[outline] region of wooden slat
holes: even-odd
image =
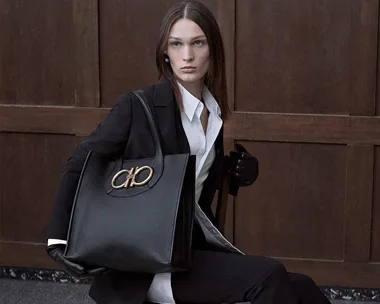
[[[98,16],[98,0],[73,0],[73,18],[75,30],[76,68],[76,79],[75,104],[78,106],[89,107],[91,106],[96,107],[100,107],[99,76],[99,57]]]
[[[4,242],[0,241],[0,266],[13,266],[17,267],[40,268],[57,268],[57,266],[48,256],[46,252],[46,244],[34,243],[10,242]]]
[[[60,107],[6,106],[0,106],[0,131],[13,132],[53,133],[62,134],[87,134],[93,130],[97,124],[97,123],[101,121],[109,110],[110,109],[65,107]]]
[[[229,195],[228,196],[227,208],[226,212],[224,230],[222,231],[224,235],[230,242],[234,243],[234,218],[235,220],[234,211],[234,202],[235,198],[233,196]],[[225,155],[229,154],[230,151],[234,149],[234,140],[230,139],[226,139],[225,141],[224,139],[224,151]],[[214,199],[212,205],[212,210],[214,214],[215,215],[216,215],[217,205],[217,203],[219,192],[217,191],[214,197]]]
[[[5,154],[4,150],[6,150],[1,146],[3,145],[1,137],[1,132],[0,134],[0,172],[4,172],[4,171],[6,167]],[[3,211],[2,204],[3,206],[2,200],[1,198],[3,197],[5,188],[7,188],[3,184],[0,188],[0,220],[2,220],[3,216]],[[0,241],[2,238],[2,226],[0,223]]]
[[[376,75],[376,81],[377,81],[376,85],[376,89],[374,99],[375,115],[380,115],[380,89],[380,79],[379,75],[380,67],[380,59],[379,61],[380,55],[380,9],[378,8],[378,23],[377,42],[377,56]],[[378,0],[378,6],[380,6],[380,2]]]
[[[371,229],[372,233],[371,246],[371,262],[380,262],[380,147],[376,146],[374,150],[374,165],[373,188],[374,186],[373,193],[372,218],[372,225]]]
[[[350,30],[351,32],[348,38],[352,44],[347,43],[346,46],[350,45],[345,53],[351,58],[356,58],[350,62],[351,74],[343,81],[344,85],[341,89],[344,87],[348,89],[347,99],[346,102],[349,115],[362,116],[370,116],[375,115],[375,102],[374,95],[376,94],[377,76],[377,69],[376,65],[378,61],[377,40],[379,32],[379,1],[367,2],[352,0],[347,4],[352,6],[346,22],[342,22],[339,24],[346,26],[348,21],[352,23]],[[339,2],[337,2],[338,7],[341,7]],[[337,58],[336,63],[341,61]],[[346,36],[343,33],[340,37]],[[332,87],[331,92],[335,91]],[[357,47],[352,46],[357,44]]]
[[[236,15],[236,0],[230,0],[228,1],[219,1],[220,9],[221,12],[218,21],[223,36],[223,40],[225,48],[226,64],[226,68],[227,86],[229,94],[228,98],[231,111],[234,109],[235,94],[235,37]]]
[[[236,22],[235,17],[236,0],[231,0],[227,1],[220,1],[216,2],[217,9],[214,10],[214,14],[218,22],[221,32],[225,48],[226,70],[227,84],[227,88],[230,93],[228,97],[229,103],[229,107],[232,113],[234,106],[234,97],[235,75],[235,26]],[[234,198],[228,194],[228,198],[225,222],[223,233],[229,241],[234,242],[233,235],[234,212],[233,207]],[[234,140],[232,139],[226,139],[224,143],[225,154],[228,154],[230,150],[233,150]],[[218,191],[214,198],[213,210],[215,215],[216,200],[219,194]],[[205,5],[211,5],[207,1],[205,1]]]
[[[238,140],[272,141],[289,142],[311,142],[326,143],[349,144],[380,144],[380,117],[350,116],[314,115],[290,114],[252,113],[239,112],[235,112],[231,120],[226,122],[225,135],[228,138],[234,138]]]
[[[350,144],[369,144],[380,145],[380,117],[347,116],[289,114],[255,113],[235,112],[225,125],[225,137],[238,140],[294,142],[304,142]],[[28,132],[74,134],[88,134],[102,120],[109,110],[108,108],[77,108],[73,107],[27,106],[0,105],[0,131],[7,132]]]
[[[234,208],[235,198],[230,195],[229,195],[227,208],[227,212],[224,232],[226,236],[230,241],[234,243],[235,242],[234,237],[234,231],[235,213]],[[228,155],[231,150],[234,150],[234,145],[235,141],[231,139],[225,139],[224,142],[224,151],[225,155]]]
[[[371,230],[373,179],[374,151],[374,146],[355,146],[353,145],[348,147],[347,162],[346,206],[346,214],[345,219],[346,223],[345,248],[345,255],[344,260],[348,262],[370,262],[371,234]]]
[[[290,272],[303,273],[312,277],[319,286],[332,286],[374,288],[379,288],[380,284],[380,263],[370,263],[334,262],[319,260],[284,259],[280,259]]]

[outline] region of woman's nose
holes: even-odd
[[[193,61],[194,57],[191,47],[187,46],[184,49],[183,60],[187,62]]]

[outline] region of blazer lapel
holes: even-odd
[[[153,103],[157,120],[162,137],[165,154],[184,153],[189,153],[190,149],[188,141],[182,125],[181,114],[172,89],[169,82],[162,80],[156,85],[153,98]]]

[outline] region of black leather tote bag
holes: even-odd
[[[188,154],[163,155],[155,118],[142,91],[137,91],[133,93],[139,98],[148,118],[155,146],[155,156],[151,158],[128,160],[121,158],[115,161],[111,161],[91,152],[88,155],[82,170],[75,197],[69,227],[65,257],[71,261],[90,266],[101,266],[122,271],[150,273],[171,272],[189,270],[191,266],[191,239],[194,219],[195,157]]]

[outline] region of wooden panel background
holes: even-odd
[[[316,0],[264,1],[238,0],[236,10],[236,67],[239,72],[236,78],[236,109],[243,111],[292,113],[349,114],[372,115],[374,107],[373,100],[375,81],[377,49],[377,1],[320,1]]]
[[[375,154],[374,165],[374,176],[373,183],[374,187],[373,196],[373,205],[371,226],[372,230],[372,236],[371,240],[372,240],[370,251],[371,255],[371,261],[374,262],[380,263],[380,219],[379,221],[380,213],[380,190],[378,185],[380,185],[380,147],[376,146],[374,154]]]
[[[69,1],[61,0],[54,1],[46,0],[40,0],[33,2],[24,0],[20,1],[5,0],[0,2],[0,35],[1,39],[0,60],[1,71],[0,82],[0,104],[39,105],[97,106],[99,87],[97,16],[97,0],[73,0]]]
[[[260,176],[254,186],[247,188],[243,188],[235,203],[235,223],[235,244],[245,252],[252,252],[262,255],[269,253],[277,257],[286,257],[337,260],[343,259],[345,215],[346,153],[344,146],[338,145],[332,146],[319,144],[247,142],[244,145],[257,156],[260,161]],[[252,203],[245,203],[248,197]]]
[[[320,285],[330,285],[380,288],[380,119],[378,58],[379,54],[379,0],[288,0],[204,0],[216,16],[221,28],[226,50],[229,100],[233,115],[225,124],[225,151],[231,150],[236,142],[242,142],[260,161],[260,176],[253,186],[241,189],[236,199],[230,198],[225,235],[247,253],[276,257],[285,263],[289,270],[310,274]],[[148,0],[57,0],[18,1],[0,0],[0,163],[0,265],[34,267],[56,267],[45,255],[45,237],[52,200],[62,167],[73,148],[104,116],[120,94],[153,83],[157,77],[154,55],[159,23],[168,7],[177,0],[152,1]],[[149,21],[142,17],[142,12],[150,16]]]

